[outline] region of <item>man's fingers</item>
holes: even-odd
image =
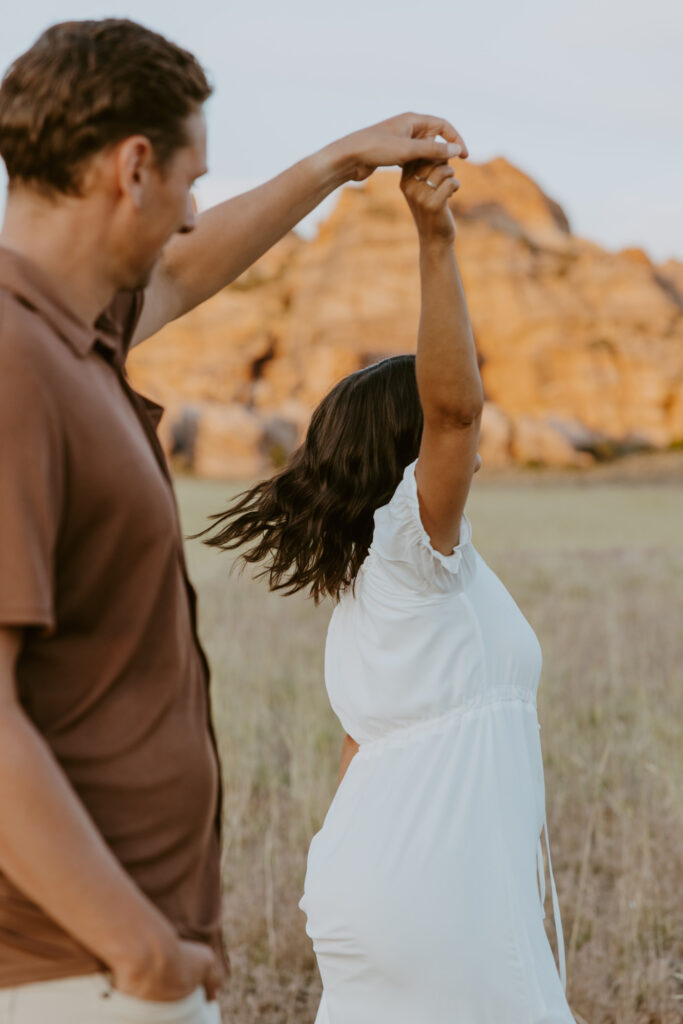
[[[441,142],[431,139],[411,139],[406,142],[406,157],[404,163],[417,160],[428,161],[435,163],[446,161],[454,157],[464,156],[460,143]]]
[[[428,115],[411,114],[412,128],[411,135],[415,138],[433,138],[439,135],[449,143],[459,145],[461,149],[461,156],[466,157],[470,154],[461,135],[449,121]]]
[[[214,958],[208,966],[203,980],[203,984],[206,994],[207,1000],[212,1001],[216,999],[224,981],[222,973],[214,956]]]

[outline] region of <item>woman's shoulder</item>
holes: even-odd
[[[461,521],[459,542],[448,556],[436,550],[432,545],[421,520],[415,475],[416,460],[405,467],[402,478],[389,502],[374,512],[374,531],[370,550],[361,570],[361,582],[369,577],[385,577],[395,586],[421,593],[432,591],[436,593],[447,592],[459,586],[458,580],[466,550],[471,546],[472,530],[470,521],[464,513]]]

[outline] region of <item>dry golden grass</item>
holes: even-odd
[[[678,486],[594,482],[581,484],[483,481],[474,488],[468,508],[476,546],[511,591],[538,634],[544,650],[544,668],[539,695],[550,839],[568,949],[569,997],[578,1021],[590,1024],[672,1024],[683,1021],[683,818],[680,799],[683,789],[683,632],[681,625],[683,490]],[[225,1019],[235,1024],[308,1024],[314,1020],[320,986],[299,903],[308,842],[320,824],[335,785],[341,732],[328,706],[322,679],[322,653],[329,608],[316,609],[306,600],[269,595],[265,586],[227,572],[231,561],[192,542],[188,552],[200,594],[203,636],[214,668],[213,700],[226,781],[224,866],[226,931],[234,973],[224,1000]],[[179,491],[187,531],[198,528],[206,514],[219,508],[234,487],[180,480]]]

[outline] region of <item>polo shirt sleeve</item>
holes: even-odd
[[[6,345],[0,324],[0,626],[37,626],[52,631],[56,627],[55,604],[55,560],[64,491],[64,463],[61,431],[49,390],[49,380],[42,380],[20,345]]]

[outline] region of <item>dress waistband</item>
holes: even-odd
[[[389,747],[400,746],[407,742],[429,736],[446,728],[453,722],[467,714],[487,708],[513,703],[520,703],[527,706],[531,711],[536,711],[536,694],[521,688],[506,686],[477,696],[433,717],[421,719],[413,723],[397,726],[382,736],[359,742],[359,752],[354,756],[374,756]]]

